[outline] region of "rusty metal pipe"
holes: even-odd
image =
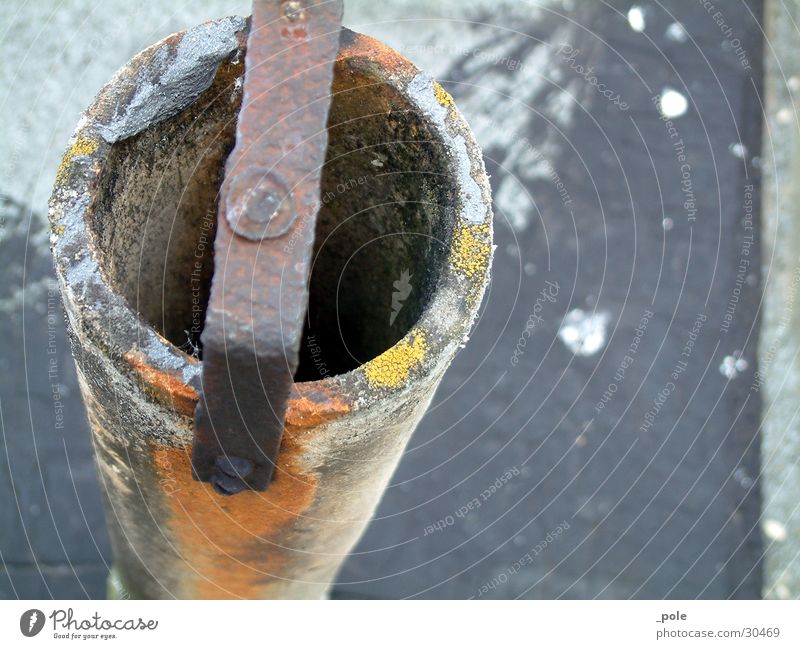
[[[243,18],[224,18],[172,36],[137,55],[106,85],[80,122],[59,170],[51,202],[52,246],[80,382],[91,426],[113,547],[116,595],[138,598],[323,598],[341,563],[361,535],[442,376],[468,332],[487,284],[492,251],[490,195],[480,152],[450,96],[428,76],[378,41],[345,30],[335,71],[310,290],[308,319],[274,479],[265,492],[244,492],[227,500],[206,483],[193,480],[190,466],[194,411],[202,360],[198,346],[210,282],[217,196],[225,159],[232,146],[240,97],[243,52],[248,26]]]

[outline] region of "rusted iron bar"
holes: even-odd
[[[246,488],[264,491],[272,475],[283,432],[286,409],[297,366],[308,297],[308,283],[317,212],[320,205],[320,182],[328,141],[326,129],[334,64],[339,47],[342,11],[341,0],[322,3],[291,0],[255,0],[246,50],[242,106],[238,116],[235,147],[227,160],[220,196],[215,241],[214,273],[202,337],[203,362],[201,395],[196,412],[192,460],[195,477],[210,482],[221,495],[232,495]],[[296,244],[289,249],[284,242],[292,237]]]

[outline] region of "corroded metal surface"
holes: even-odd
[[[196,411],[192,461],[194,476],[210,483],[223,495],[233,495],[246,488],[264,491],[272,475],[282,435],[288,398],[297,365],[308,296],[308,284],[317,212],[320,205],[320,182],[327,149],[327,123],[333,67],[338,50],[342,1],[310,5],[300,2],[255,1],[245,60],[242,107],[238,115],[235,147],[227,160],[220,196],[215,243],[214,277],[202,336],[203,352],[202,395]],[[289,249],[284,242],[293,237],[296,244]]]
[[[186,74],[193,75],[184,34],[175,35],[138,55],[108,85],[87,112],[66,153],[51,203],[52,245],[83,395],[92,426],[121,596],[156,598],[312,598],[324,596],[342,561],[363,532],[416,424],[424,413],[443,374],[469,332],[488,279],[492,242],[489,188],[479,150],[448,94],[433,80],[381,43],[345,30],[335,68],[330,122],[329,187],[355,187],[328,201],[319,225],[326,232],[315,255],[315,265],[341,269],[355,297],[351,322],[363,325],[352,366],[331,364],[318,378],[293,385],[274,479],[264,492],[247,491],[231,499],[218,495],[208,483],[193,480],[189,468],[201,362],[181,347],[184,329],[193,329],[194,277],[208,278],[207,259],[194,259],[212,239],[206,204],[220,185],[222,164],[234,137],[231,125],[241,97],[237,92],[246,35],[244,20],[224,19],[203,28],[221,43],[237,42],[236,48],[215,48],[216,75],[208,87],[175,114],[171,103],[121,141],[104,138],[108,124],[131,112],[127,104],[161,80],[177,52],[186,57]],[[351,225],[361,241],[386,240],[390,246],[364,261],[365,272],[348,279],[345,266],[359,263],[348,250],[325,249],[331,234]],[[392,276],[415,262],[415,275],[430,269],[426,285],[417,289],[418,306],[408,305],[390,327]],[[335,329],[342,308],[328,318],[323,309],[340,276],[317,278],[316,322]],[[340,169],[357,169],[364,182],[347,182]],[[198,49],[198,69],[210,66],[206,48]],[[160,284],[175,275],[177,291]],[[160,259],[180,266],[165,271]],[[182,246],[173,250],[168,242],[177,238]],[[348,156],[341,168],[335,158]]]

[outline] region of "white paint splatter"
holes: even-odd
[[[662,220],[662,226],[665,231],[667,231],[671,230],[674,226],[674,224],[673,219],[667,217]]]
[[[688,40],[688,35],[683,25],[677,22],[672,22],[665,32],[665,38],[674,42],[683,43]]]
[[[762,526],[765,536],[773,541],[782,542],[786,540],[788,536],[785,526],[780,522],[774,519],[765,519]]]
[[[728,148],[732,155],[740,159],[743,159],[747,153],[747,148],[741,143],[731,143]]]
[[[667,118],[676,118],[685,114],[688,108],[688,102],[685,96],[681,93],[673,89],[666,88],[662,91],[659,105],[659,109],[663,116]]]
[[[734,477],[741,487],[745,489],[750,489],[753,485],[753,480],[742,467],[736,469],[734,473]]]
[[[497,216],[502,219],[507,219],[512,228],[517,232],[522,232],[528,227],[534,208],[531,197],[522,186],[519,179],[510,174],[502,180],[499,188],[494,194],[494,199],[497,210]]]
[[[638,6],[632,6],[627,13],[627,18],[631,29],[637,32],[643,32],[646,26],[645,19],[645,14],[642,8]]]
[[[547,115],[559,126],[563,128],[569,127],[572,123],[574,109],[578,103],[578,97],[582,89],[582,85],[580,80],[573,80],[565,85],[561,91],[552,93],[547,100],[542,112]]]
[[[580,309],[573,309],[565,317],[558,332],[558,336],[567,348],[575,355],[588,356],[595,354],[603,348],[606,342],[606,329],[609,318],[609,314],[602,312],[587,313]]]
[[[748,364],[746,360],[740,357],[741,352],[736,351],[733,355],[729,355],[724,358],[719,368],[720,373],[728,379],[730,380],[736,378],[739,374],[748,368]]]
[[[556,183],[553,165],[561,156],[565,141],[560,129],[570,124],[576,111],[580,109],[579,95],[592,91],[582,79],[571,76],[565,81],[565,70],[574,75],[564,64],[556,44],[574,42],[575,28],[566,23],[555,30],[548,42],[530,47],[527,38],[510,37],[476,45],[480,54],[471,57],[463,64],[482,79],[479,85],[461,87],[458,103],[461,110],[468,118],[476,139],[482,148],[499,152],[497,186],[494,197],[498,220],[506,220],[517,233],[528,229],[538,217],[535,205],[525,186],[534,181]],[[545,118],[558,128],[544,126],[532,131],[530,127],[536,116]],[[506,66],[498,64],[489,65],[493,61],[513,62],[513,72]],[[486,88],[491,88],[491,101],[487,101]],[[536,113],[525,108],[536,106]],[[519,136],[531,132],[529,139]]]

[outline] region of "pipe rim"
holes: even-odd
[[[447,148],[448,169],[458,196],[451,239],[447,243],[446,266],[439,275],[435,289],[415,325],[398,342],[371,360],[347,372],[313,381],[295,383],[287,422],[297,415],[297,399],[310,398],[323,418],[339,414],[341,401],[352,411],[408,390],[416,377],[442,374],[471,328],[488,281],[493,252],[491,196],[482,156],[469,128],[450,96],[439,84],[391,48],[370,37],[345,30],[339,57],[367,67],[399,92],[424,115]],[[241,18],[228,16],[170,36],[140,52],[115,74],[84,114],[75,131],[58,172],[50,204],[51,244],[63,296],[79,307],[80,322],[70,321],[71,327],[86,334],[101,352],[122,357],[125,352],[137,350],[140,365],[150,369],[139,376],[156,388],[167,382],[165,404],[174,407],[176,395],[190,401],[197,399],[201,361],[183,352],[154,329],[105,280],[87,221],[97,195],[98,181],[112,143],[103,134],[104,126],[118,106],[125,103],[142,77],[138,76],[166,48],[173,49],[199,28],[226,32],[237,45],[218,62],[235,52],[241,53],[246,37],[247,22]],[[89,302],[107,307],[102,315],[89,306]]]

